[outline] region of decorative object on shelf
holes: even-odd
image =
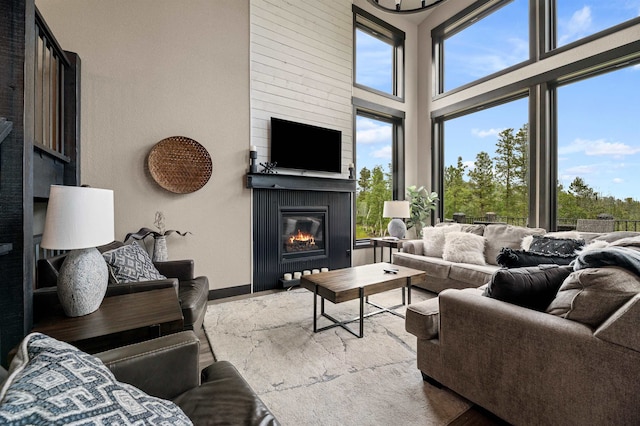
[[[414,185],[408,187],[406,194],[410,203],[410,215],[407,224],[408,230],[415,226],[416,230],[416,236],[421,239],[422,235],[422,229],[426,226],[426,222],[431,213],[429,212],[436,210],[436,202],[439,200],[437,192],[429,192],[422,186],[418,188]]]
[[[154,244],[152,260],[155,261],[168,261],[168,252],[166,242],[166,236],[175,233],[179,234],[181,236],[185,236],[192,233],[188,231],[182,232],[175,230],[165,230],[165,217],[163,213],[158,210],[155,215],[154,224],[158,231],[155,231],[149,228],[144,227],[134,233],[128,233],[123,241],[127,241],[130,237],[136,240],[142,240],[151,235],[154,239]]]
[[[65,259],[60,269],[57,281],[57,291],[60,302],[67,316],[75,317],[89,314],[98,309],[104,297],[108,283],[108,270],[106,262],[96,247],[112,242],[114,238],[114,199],[112,190],[84,187],[64,186],[52,185],[46,215],[44,231],[41,244],[43,248],[58,250],[71,250]]]
[[[275,169],[277,166],[277,162],[271,163],[268,162],[264,163],[260,163],[260,164],[263,168],[263,170],[261,170],[261,173],[270,174],[277,174],[277,172]]]
[[[404,238],[407,228],[403,220],[402,219],[410,217],[410,208],[409,201],[385,201],[383,208],[383,217],[393,219],[389,222],[387,230],[391,236],[400,239]]]
[[[384,11],[396,13],[414,13],[429,9],[443,2],[445,0],[369,0],[369,2]]]
[[[151,176],[161,187],[171,192],[181,194],[194,192],[202,188],[210,179],[212,172],[212,160],[207,150],[200,144],[194,140],[181,136],[175,136],[161,140],[150,151],[147,162]]]
[[[350,163],[348,169],[349,167],[349,179],[355,179],[355,167],[354,163]]]
[[[250,173],[257,173],[257,166],[256,162],[257,158],[257,148],[255,145],[251,145],[250,150]]]

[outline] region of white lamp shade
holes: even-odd
[[[410,218],[410,205],[409,201],[385,201],[383,208],[383,217],[388,218]]]
[[[41,243],[42,248],[58,250],[73,250],[94,247],[114,241],[114,198],[112,190],[86,187],[52,185],[46,215],[44,231]]]

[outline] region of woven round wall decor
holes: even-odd
[[[148,166],[152,177],[159,185],[170,192],[182,194],[194,192],[203,187],[211,177],[212,171],[212,160],[207,150],[200,144],[194,140],[181,136],[175,136],[160,140],[151,150],[148,157]]]

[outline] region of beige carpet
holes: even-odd
[[[404,320],[387,312],[364,319],[364,338],[359,339],[339,327],[317,333],[313,333],[313,293],[298,287],[292,290],[222,303],[209,306],[204,325],[216,359],[231,361],[283,425],[445,425],[469,408],[469,403],[449,391],[436,388],[424,383],[416,366],[416,338],[404,331]],[[336,305],[326,302],[326,312],[342,319],[355,317],[358,311],[358,303],[354,301]],[[400,289],[373,296],[371,300],[384,306],[397,305],[401,299]],[[413,291],[413,303],[427,298],[426,293]],[[326,318],[320,318],[319,326],[330,324]],[[357,330],[358,322],[350,324]]]

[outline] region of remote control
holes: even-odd
[[[386,268],[385,267],[384,272],[387,273],[397,274],[398,270],[399,269],[390,268]]]

